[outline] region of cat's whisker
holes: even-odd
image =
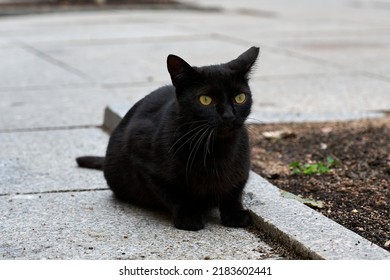
[[[210,129],[209,134],[208,134],[206,142],[204,146],[204,150],[203,154],[204,160],[203,159],[204,163],[204,167],[207,168],[206,163],[207,158],[207,154],[210,154],[211,153],[210,149],[209,145],[210,146],[211,137],[213,133],[214,130],[212,129]]]
[[[215,151],[214,150],[214,146],[216,133],[213,133],[212,141],[211,146],[211,152]],[[216,128],[215,129],[214,127],[213,132],[215,132]]]
[[[265,122],[255,118],[251,117],[247,117],[248,120],[253,120],[257,122],[259,124],[265,124]]]
[[[248,132],[253,132],[254,131],[251,125],[245,125],[246,128]]]
[[[209,138],[208,146],[209,154],[212,154],[214,150],[214,147],[215,135],[216,134],[215,131],[217,129],[213,128],[212,128]]]
[[[191,146],[194,139],[196,139],[197,135],[198,135],[209,125],[205,124],[202,124],[188,131],[177,140],[175,142],[171,147],[168,152],[171,152],[177,144],[179,144],[180,141],[184,139],[188,136],[188,139],[187,139],[179,146],[171,157],[172,159],[178,151],[186,144],[190,141],[191,141],[190,146]]]
[[[209,128],[208,126],[207,128],[203,129],[202,130],[203,133],[200,135],[194,146],[191,151],[187,161],[186,170],[186,175],[188,181],[188,174],[191,172],[195,157],[203,140],[206,135]]]
[[[202,133],[204,130],[204,128],[203,128],[201,129],[194,134],[191,138],[191,140],[189,144],[189,150],[192,150],[193,144],[194,140],[196,144],[198,140],[197,136],[202,134]]]
[[[181,123],[181,119],[184,117],[179,117],[174,120],[175,123],[180,123],[180,125],[176,125],[176,128],[174,132],[173,133],[173,137],[175,138],[178,132],[179,131],[180,131],[182,127],[187,126],[189,126],[188,129],[191,130],[193,126],[193,125],[201,123],[207,123],[207,120],[203,120],[191,121],[183,123]]]
[[[204,132],[204,128],[208,129],[209,126],[207,124],[206,127],[203,126],[201,130],[200,128],[200,131],[196,133],[196,135],[195,134],[193,138],[192,136],[192,139],[190,143],[189,148],[191,149],[192,146],[196,136],[200,134],[203,132]]]
[[[257,132],[254,128],[252,124],[245,124],[245,126],[250,135],[253,134],[251,135],[255,135]]]
[[[190,160],[192,155],[194,159],[194,155],[196,155],[196,153],[201,143],[201,142],[208,130],[208,126],[207,128],[204,128],[196,134],[197,137],[200,133],[200,135],[197,139],[194,146],[191,150],[189,157]],[[193,136],[191,143],[190,144],[190,148],[192,145],[192,141],[196,140],[195,139]],[[194,151],[196,152],[194,153],[193,153]],[[196,151],[194,150],[196,149]]]
[[[184,126],[190,125],[189,129],[191,129],[194,124],[202,123],[206,123],[209,121],[205,120],[197,120],[199,121],[194,121],[186,122],[181,124],[176,128],[175,132],[180,129]],[[178,117],[177,121],[179,119]]]
[[[207,143],[206,148],[207,146],[207,151],[210,155],[211,151],[210,146],[212,137],[215,129],[211,129],[210,133],[209,134],[207,139]]]
[[[200,129],[200,130],[204,127],[208,125],[206,124],[202,124],[192,129],[187,132],[176,141],[175,142],[171,147],[168,152],[169,154],[177,144],[184,138],[188,135],[192,133],[192,132],[198,130],[196,129]],[[176,150],[174,154],[178,151],[189,141],[193,138],[193,136],[188,139]]]
[[[208,121],[206,120],[197,120],[199,121],[194,121],[186,123],[187,124],[191,124],[190,127],[191,128],[194,124],[201,123],[208,123]]]

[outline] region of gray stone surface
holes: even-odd
[[[80,129],[37,131],[10,133],[0,133],[0,195],[8,195],[17,193],[46,192],[51,192],[82,189],[96,189],[107,188],[105,181],[101,172],[80,169],[76,167],[75,157],[88,154],[97,155],[104,155],[108,139],[108,135],[99,129],[95,128],[89,129]]]
[[[167,217],[114,202],[100,171],[77,169],[74,157],[86,154],[103,155],[109,137],[94,126],[101,124],[103,111],[107,104],[119,103],[125,113],[131,104],[159,86],[170,83],[165,64],[168,53],[180,55],[194,65],[221,63],[232,59],[252,45],[261,46],[261,57],[252,78],[252,85],[255,102],[252,118],[263,122],[331,120],[376,116],[377,111],[390,109],[388,62],[390,19],[388,15],[389,1],[299,0],[292,4],[285,0],[225,0],[181,0],[205,7],[218,7],[212,12],[189,10],[135,10],[58,13],[0,18],[0,209],[5,215],[0,216],[0,258],[64,258],[68,259],[143,258],[181,258],[185,259],[216,258],[279,258],[261,241],[246,231],[222,228],[214,215],[204,231],[189,234],[173,229]],[[252,178],[246,202],[259,216],[258,224],[282,242],[309,257],[335,259],[353,259],[388,258],[388,254],[329,221],[322,223],[317,214],[293,201],[281,200],[275,188],[259,178]],[[257,194],[257,187],[265,194]],[[144,234],[149,240],[142,242]]]
[[[7,20],[2,20],[6,26],[0,27],[0,32],[2,31],[7,34],[8,38],[14,41],[20,41],[25,43],[35,45],[59,43],[69,46],[70,40],[74,43],[91,44],[108,43],[111,41],[118,41],[148,37],[153,38],[159,38],[190,35],[184,28],[176,25],[166,24],[163,28],[159,28],[161,23],[152,21],[151,19],[141,20],[133,20],[130,12],[121,17],[121,12],[101,13],[97,12],[93,17],[87,15],[84,19],[81,13],[76,16],[70,15],[66,15],[49,24],[42,22],[40,18],[33,17],[17,25],[10,25]],[[34,32],[39,28],[41,32]]]
[[[85,82],[85,79],[78,74],[68,71],[64,67],[64,65],[59,65],[55,63],[51,63],[44,57],[21,48],[17,46],[12,46],[12,48],[2,48],[0,52],[0,62],[1,60],[0,69],[0,88],[13,87],[40,86],[61,85],[79,83]]]
[[[104,191],[94,191],[25,195],[0,196],[0,228],[2,233],[0,239],[0,259],[202,259],[206,258],[215,259],[281,259],[279,255],[273,253],[271,248],[254,235],[243,229],[229,229],[220,225],[219,217],[215,214],[208,218],[206,228],[199,232],[188,232],[175,229],[169,217],[163,213],[149,211],[116,201],[113,197],[110,190]]]
[[[387,111],[390,106],[390,99],[388,93],[390,89],[390,83],[363,75],[355,74],[333,74],[335,75],[324,76],[307,79],[295,79],[275,80],[253,81],[252,86],[254,105],[253,109],[255,117],[261,121],[266,122],[285,121],[317,121],[354,119],[357,118],[379,116],[381,111]]]
[[[390,81],[389,69],[390,71],[390,31],[385,32],[380,30],[380,31],[369,32],[362,38],[361,34],[334,34],[326,36],[302,36],[298,38],[286,38],[277,42],[277,45],[288,48],[300,53],[304,53],[313,57],[343,65],[348,66],[349,68],[379,75],[384,77]]]
[[[89,125],[102,125],[103,111],[106,105],[114,100],[123,100],[123,102],[135,102],[159,85],[141,85],[131,86],[124,89],[120,87],[116,88],[101,87],[89,84],[84,86],[78,85],[65,87],[65,86],[36,88],[14,89],[2,90],[0,102],[0,131],[16,129],[48,128]]]
[[[113,44],[106,44],[75,46],[52,45],[36,47],[41,51],[56,59],[65,63],[76,69],[80,70],[95,81],[102,83],[110,83],[164,81],[169,82],[169,76],[166,67],[166,58],[169,53],[179,55],[193,65],[200,66],[227,62],[235,58],[249,47],[249,43],[244,46],[211,37],[184,37],[183,39],[172,42],[156,39],[152,42],[148,41],[124,42]],[[272,53],[265,46],[262,50],[257,67],[258,71],[254,71],[253,78],[259,78],[273,76],[291,76],[324,74],[341,72],[336,67],[325,65],[320,65],[314,61],[307,61],[299,59],[280,53]],[[259,41],[250,44],[261,45]],[[130,56],[129,53],[136,54]]]

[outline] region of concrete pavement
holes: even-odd
[[[251,83],[255,101],[253,118],[262,122],[334,120],[377,116],[390,109],[390,39],[389,1],[376,2],[364,1],[295,1],[293,6],[287,1],[186,1],[182,2],[198,5],[204,9],[170,10],[133,10],[56,13],[0,18],[0,209],[3,214],[0,218],[0,259],[201,259],[205,258],[230,259],[283,259],[284,255],[252,233],[244,229],[227,229],[219,225],[215,213],[209,217],[209,223],[205,230],[198,233],[186,233],[173,228],[168,217],[160,213],[150,212],[114,201],[100,172],[77,168],[73,159],[77,156],[87,154],[103,154],[109,137],[99,127],[102,123],[104,108],[111,103],[131,104],[158,86],[170,83],[165,64],[167,54],[173,53],[181,56],[194,65],[203,65],[229,61],[254,44],[261,47],[261,55]],[[347,251],[344,255],[323,256],[327,258],[366,258],[362,255]],[[387,258],[386,252],[375,250],[368,258]]]

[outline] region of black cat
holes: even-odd
[[[192,67],[178,56],[168,55],[167,64],[173,85],[160,88],[146,96],[131,108],[111,135],[105,157],[80,157],[76,159],[80,167],[102,169],[108,184],[118,198],[149,208],[163,208],[169,210],[173,216],[175,228],[187,230],[199,230],[203,228],[202,213],[211,208],[219,206],[222,224],[229,227],[244,227],[250,225],[251,219],[249,211],[242,208],[242,192],[248,178],[250,167],[250,152],[247,131],[244,123],[250,112],[252,101],[251,91],[248,85],[248,75],[258,56],[259,48],[252,47],[236,59],[224,64],[200,67]]]

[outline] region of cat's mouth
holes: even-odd
[[[236,125],[233,123],[226,123],[221,125],[220,125],[217,130],[217,135],[220,137],[227,137],[231,135],[238,127],[238,125]]]

